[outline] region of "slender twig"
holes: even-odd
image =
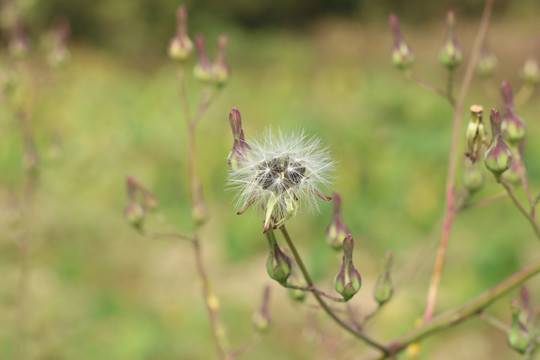
[[[383,304],[378,304],[376,308],[365,316],[361,323],[361,326],[364,327],[368,321],[378,314],[383,307],[385,303],[381,303]]]
[[[308,286],[306,287],[289,284],[283,284],[284,287],[292,289],[296,289],[315,293],[336,302],[344,302],[346,301],[342,298],[338,298],[340,297],[333,296],[323,291],[316,288],[312,285],[313,286]]]
[[[448,69],[447,84],[446,92],[446,96],[451,105],[454,106],[455,104],[455,100],[453,96],[453,92],[454,74],[455,74],[454,69]]]
[[[495,286],[476,297],[465,304],[435,317],[428,322],[416,328],[412,329],[388,343],[386,347],[390,352],[390,354],[376,355],[368,357],[370,359],[385,359],[395,355],[406,349],[408,345],[433,335],[443,330],[457,325],[474,316],[485,309],[493,303],[498,300],[530,278],[540,273],[540,259],[539,259],[508,277]]]
[[[312,292],[313,295],[319,304],[328,315],[340,326],[356,337],[362,340],[373,347],[379,349],[383,354],[387,354],[390,352],[386,348],[363,333],[355,329],[338,317],[326,303],[318,293]],[[278,229],[280,229],[301,271],[308,286],[314,286],[314,283],[309,272],[304,264],[302,259],[290,237],[290,236],[284,224]]]
[[[206,110],[209,105],[215,100],[219,93],[219,89],[212,87],[208,85],[203,92],[197,111],[192,121],[195,126],[199,123],[202,116]]]
[[[505,179],[499,179],[500,182],[515,205],[519,210],[526,218],[533,228],[537,237],[540,239],[540,228],[538,224],[537,224],[535,220],[527,210],[521,203],[514,192],[512,188]]]
[[[521,153],[519,148],[516,147],[513,152],[513,157],[512,161],[517,161],[517,168],[523,188],[525,191],[529,205],[530,211],[530,215],[534,220],[535,216],[535,211],[534,200],[531,194],[527,179],[525,167]]]
[[[507,192],[503,192],[471,203],[465,203],[459,210],[461,211],[485,206],[490,204],[496,201],[503,199],[507,197]]]
[[[477,314],[479,318],[483,319],[484,320],[489,324],[494,327],[505,333],[507,333],[509,329],[509,326],[505,323],[498,319],[490,315],[483,311],[482,311]]]
[[[173,232],[168,233],[154,232],[144,231],[143,234],[148,237],[151,238],[158,238],[156,239],[163,238],[174,238],[179,240],[183,240],[192,242],[193,241],[193,237]]]
[[[232,352],[232,356],[237,357],[239,357],[245,354],[261,341],[261,336],[257,334],[255,334],[251,340],[244,344],[238,349],[236,351]]]
[[[417,84],[420,86],[425,88],[438,94],[445,98],[447,98],[446,91],[424,80],[423,79],[412,74],[412,71],[408,71],[404,73],[406,77],[410,78],[412,80]]]
[[[450,233],[455,212],[454,204],[455,196],[455,176],[457,164],[457,148],[459,136],[459,129],[461,114],[468,91],[473,77],[474,69],[478,59],[482,43],[486,34],[493,4],[493,0],[486,0],[484,9],[479,29],[474,42],[470,57],[461,86],[458,98],[454,106],[451,141],[450,145],[446,184],[446,196],[445,217],[441,237],[434,268],[428,291],[426,306],[423,319],[427,323],[433,315],[441,275]]]

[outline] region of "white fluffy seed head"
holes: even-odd
[[[231,170],[229,183],[237,192],[237,208],[244,207],[252,203],[265,210],[271,199],[278,199],[271,214],[275,222],[291,216],[291,203],[294,203],[295,209],[298,204],[311,210],[318,210],[317,198],[322,194],[321,188],[330,184],[331,176],[334,169],[334,164],[327,147],[323,146],[317,137],[309,137],[303,132],[284,134],[280,131],[274,132],[267,130],[259,141],[251,139],[247,141],[251,148],[245,155],[242,165],[235,169]]]

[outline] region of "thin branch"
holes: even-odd
[[[500,178],[500,182],[515,205],[519,210],[526,218],[533,228],[537,237],[540,239],[540,228],[536,221],[520,202],[513,190],[506,180]]]
[[[321,296],[325,297],[333,301],[338,302],[344,302],[346,301],[342,298],[338,298],[340,297],[333,296],[323,291],[316,288],[313,285],[305,287],[289,284],[283,284],[284,288],[295,289],[316,293]]]
[[[435,306],[439,284],[444,262],[453,220],[455,213],[454,203],[455,199],[455,177],[457,162],[457,148],[459,136],[459,128],[462,110],[473,77],[474,71],[487,30],[493,4],[493,0],[486,0],[484,9],[479,29],[475,39],[457,101],[454,106],[451,141],[450,145],[446,184],[446,196],[445,217],[441,237],[434,268],[428,291],[426,307],[423,319],[426,323],[432,318]]]
[[[471,203],[465,203],[459,210],[461,211],[484,206],[488,205],[496,201],[503,199],[507,197],[507,192],[503,192]]]
[[[487,323],[505,333],[509,332],[509,326],[505,323],[498,319],[490,315],[483,311],[482,311],[477,314],[479,318],[480,318],[486,321]]]
[[[373,340],[365,334],[358,331],[346,323],[334,313],[324,301],[320,295],[314,292],[313,293],[314,297],[323,309],[337,324],[350,333],[373,347],[378,349],[384,354],[389,354],[388,349]],[[290,237],[290,236],[284,224],[280,229],[296,261],[301,271],[308,286],[314,286],[313,281],[303,261]]]

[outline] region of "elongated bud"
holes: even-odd
[[[188,36],[187,31],[187,12],[185,6],[180,6],[177,11],[177,32],[175,36],[171,40],[169,43],[168,52],[169,57],[176,61],[183,62],[187,59],[193,50],[193,44]]]
[[[51,48],[47,56],[47,61],[49,65],[53,68],[57,68],[61,67],[65,65],[69,62],[71,56],[67,45],[70,34],[70,27],[68,22],[64,21],[58,23],[55,27],[51,32]]]
[[[128,195],[128,204],[124,210],[124,215],[128,223],[132,226],[139,231],[141,232],[144,221],[145,213],[144,208],[141,203],[137,199],[136,195],[138,188],[138,184],[136,179],[129,175],[126,179],[126,188]]]
[[[487,151],[486,152],[484,158],[484,162],[486,166],[495,176],[498,179],[502,173],[509,169],[512,161],[511,153],[504,141],[501,132],[501,121],[499,112],[495,109],[492,109],[490,118],[492,129],[492,139]]]
[[[479,76],[484,78],[488,78],[492,76],[496,67],[497,67],[498,61],[496,56],[491,49],[486,41],[484,41],[476,66],[476,72]]]
[[[267,271],[270,277],[280,283],[284,285],[291,274],[292,270],[291,261],[287,256],[280,248],[275,238],[274,231],[271,229],[266,233],[269,244],[270,250],[269,255],[267,261]]]
[[[524,138],[526,134],[526,130],[524,122],[518,117],[515,111],[514,106],[512,89],[507,81],[503,81],[501,91],[505,107],[505,111],[501,123],[501,129],[504,139],[514,146],[518,145]]]
[[[214,80],[217,86],[222,86],[228,81],[230,74],[230,70],[228,66],[225,61],[225,46],[229,38],[223,34],[219,36],[217,44],[217,51],[216,60],[214,63],[212,68]]]
[[[474,105],[470,107],[471,114],[469,122],[467,126],[466,135],[466,139],[467,147],[466,156],[470,159],[472,163],[475,163],[480,156],[484,143],[486,137],[486,133],[485,126],[483,120],[483,107],[479,105]]]
[[[260,333],[265,333],[268,331],[271,321],[269,310],[270,286],[266,285],[264,289],[262,302],[260,307],[258,311],[253,314],[252,319],[252,323],[256,331]]]
[[[251,148],[250,147],[245,140],[244,132],[243,132],[241,120],[241,115],[237,108],[233,108],[229,114],[229,119],[234,139],[233,143],[233,147],[229,155],[228,160],[229,167],[233,170],[237,170],[243,165],[250,155]]]
[[[466,188],[472,193],[476,192],[480,190],[484,187],[485,183],[485,175],[483,169],[478,165],[481,163],[473,163],[468,159],[466,159],[465,164],[465,170],[463,176],[463,182]]]
[[[521,321],[520,318],[521,312],[521,308],[517,299],[514,299],[511,304],[512,312],[512,325],[510,330],[508,333],[507,341],[511,348],[522,354],[526,352],[531,342],[531,338],[529,334],[527,329]]]
[[[197,51],[198,57],[198,61],[194,68],[194,75],[196,79],[202,82],[207,83],[212,81],[213,79],[212,65],[209,60],[206,53],[204,36],[198,33],[195,37],[195,43]]]
[[[439,53],[439,59],[444,66],[451,70],[458,66],[462,62],[463,54],[454,34],[455,30],[455,13],[452,11],[448,11],[446,19],[447,29],[446,38],[444,44]]]
[[[523,65],[520,74],[523,81],[530,85],[535,86],[540,82],[540,65],[538,61],[538,54],[540,50],[540,41],[538,38],[534,43],[532,52]]]
[[[360,289],[362,284],[361,277],[359,273],[354,266],[352,257],[353,253],[354,241],[352,236],[349,233],[343,241],[343,248],[344,254],[341,268],[334,280],[334,286],[337,292],[342,295],[345,301],[347,301],[353,297]]]
[[[29,50],[29,42],[24,32],[22,24],[20,20],[15,22],[14,26],[11,31],[9,42],[9,51],[10,55],[16,58],[23,58],[28,54]]]
[[[405,70],[410,67],[414,60],[414,56],[409,46],[404,40],[400,29],[398,17],[394,14],[389,14],[389,23],[394,37],[394,41],[391,52],[391,56],[392,62],[397,69],[401,70]]]
[[[301,289],[289,288],[288,291],[290,297],[294,300],[299,302],[303,302],[305,299],[306,295],[306,291]],[[296,276],[293,272],[292,276],[289,277],[288,282],[290,285],[297,286],[303,286],[303,284],[298,276]]]
[[[379,304],[380,307],[385,303],[390,300],[393,294],[393,285],[390,277],[393,255],[391,251],[388,251],[385,256],[381,273],[376,283],[374,290],[374,298]]]
[[[343,222],[341,216],[341,198],[337,192],[333,192],[332,197],[334,204],[334,211],[332,221],[326,231],[326,235],[327,241],[331,247],[338,251],[342,249],[343,245],[343,240],[350,232],[349,230]]]

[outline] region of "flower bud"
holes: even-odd
[[[390,276],[393,255],[391,251],[388,251],[385,256],[381,273],[376,283],[374,290],[374,298],[378,303],[380,307],[385,303],[390,300],[393,294],[393,287]]]
[[[267,261],[267,271],[270,277],[280,283],[285,284],[292,271],[291,261],[287,256],[280,248],[275,238],[274,232],[271,228],[270,230],[266,232],[268,241],[269,242],[270,252]]]
[[[269,312],[270,286],[266,285],[264,289],[263,297],[261,307],[257,312],[253,314],[252,319],[252,323],[256,331],[260,333],[267,333],[268,329],[271,322],[271,318]]]
[[[391,52],[391,58],[394,66],[400,70],[405,70],[409,68],[412,64],[414,60],[414,56],[410,48],[404,40],[400,30],[399,21],[397,15],[393,14],[389,14],[389,22],[391,29],[393,33],[394,41]]]
[[[485,177],[484,173],[478,164],[479,163],[473,163],[467,159],[466,161],[465,170],[463,176],[463,182],[465,186],[469,191],[471,193],[477,192],[483,188],[485,184]]]
[[[492,129],[492,140],[484,156],[484,162],[487,168],[494,174],[497,179],[509,168],[512,161],[511,153],[504,141],[501,132],[501,125],[500,114],[496,109],[492,109],[490,118]]]
[[[354,241],[351,235],[348,233],[343,242],[343,248],[344,254],[341,268],[334,280],[334,286],[337,292],[342,295],[346,302],[350,299],[360,290],[362,281],[359,273],[354,266],[352,256]]]
[[[509,183],[515,186],[517,186],[522,183],[521,182],[521,176],[519,167],[519,163],[516,161],[512,161],[509,169],[503,173],[501,177]],[[518,151],[520,150],[515,150]]]
[[[216,60],[213,65],[212,69],[214,80],[217,86],[222,86],[226,83],[229,78],[230,70],[228,66],[225,61],[225,55],[224,53],[226,44],[228,39],[226,35],[223,34],[219,36],[217,46],[217,51]]]
[[[194,68],[194,75],[196,79],[204,83],[208,83],[213,80],[213,76],[212,65],[208,59],[205,48],[204,36],[198,33],[195,37],[195,43],[198,55],[198,61]]]
[[[515,112],[514,107],[512,89],[507,81],[503,81],[501,90],[505,106],[505,112],[502,118],[501,125],[501,129],[503,137],[511,144],[515,146],[519,144],[524,138],[526,133],[525,125],[523,121],[519,118]]]
[[[481,77],[487,78],[492,76],[496,67],[498,63],[497,57],[495,55],[487,44],[487,42],[484,42],[476,66],[476,73]]]
[[[57,68],[61,67],[65,65],[69,62],[71,56],[68,47],[67,49],[67,44],[70,33],[70,28],[68,22],[62,22],[57,24],[50,34],[50,50],[47,56],[47,63],[53,68]]]
[[[463,58],[463,54],[461,49],[455,37],[454,33],[455,19],[455,15],[453,11],[449,11],[446,18],[447,30],[446,39],[442,48],[439,53],[439,59],[444,66],[451,70],[460,64]]]
[[[535,86],[540,82],[540,65],[538,61],[538,54],[540,50],[540,40],[536,40],[533,46],[532,52],[523,65],[520,72],[521,77],[525,83]]]
[[[330,246],[336,250],[341,250],[343,246],[343,240],[350,232],[349,230],[343,222],[341,218],[341,198],[337,192],[333,192],[332,197],[334,204],[334,212],[332,221],[326,231],[326,235],[327,241]]]
[[[288,291],[290,297],[294,300],[299,302],[303,302],[305,299],[306,295],[306,291],[301,289],[289,288]],[[291,285],[296,286],[304,286],[299,278],[299,277],[293,274],[293,275],[289,277],[288,283]]]
[[[124,215],[128,223],[136,229],[140,231],[143,225],[145,215],[145,211],[141,204],[135,201],[130,201],[124,210]]]
[[[243,129],[242,130],[241,116],[240,112],[234,107],[230,112],[229,119],[234,138],[233,147],[229,155],[228,160],[229,167],[233,170],[238,170],[246,161],[249,156],[249,153],[251,149],[245,140]]]
[[[193,44],[187,34],[187,12],[185,6],[180,6],[177,11],[177,32],[175,36],[171,40],[169,43],[168,52],[169,57],[180,62],[184,62],[193,50]]]
[[[520,320],[521,308],[517,299],[514,299],[511,304],[512,312],[512,325],[508,333],[507,341],[511,348],[522,354],[526,353],[527,350],[531,342],[531,338],[526,327]]]
[[[15,24],[11,31],[11,35],[9,41],[9,51],[10,55],[16,58],[24,58],[28,54],[29,50],[29,43],[27,38],[23,30],[22,24],[19,19]]]
[[[483,147],[486,135],[485,127],[483,121],[483,107],[479,105],[474,105],[470,107],[471,116],[469,122],[467,126],[466,135],[467,148],[466,155],[471,161],[474,164],[480,156]]]

